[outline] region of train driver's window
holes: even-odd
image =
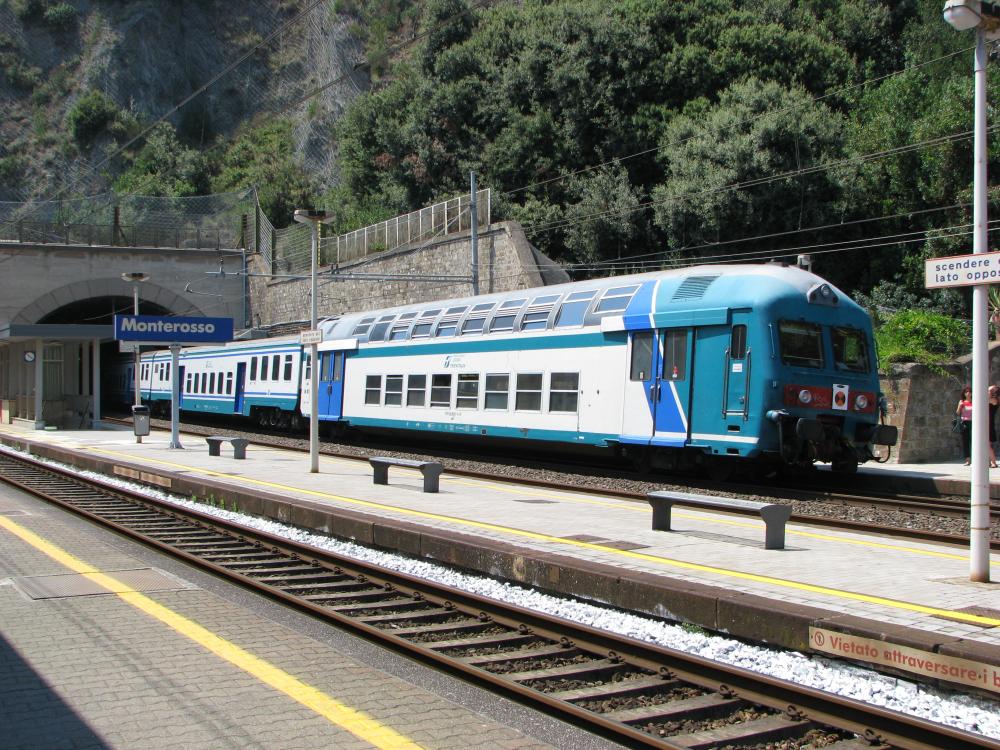
[[[595,289],[570,293],[562,303],[556,317],[554,327],[559,328],[581,326],[584,321],[585,315],[591,301],[597,293]]]
[[[823,367],[823,355],[821,334],[819,326],[810,323],[798,321],[779,321],[779,344],[783,363],[787,365],[817,368]]]
[[[643,381],[647,380],[652,369],[653,335],[652,331],[641,331],[633,334],[630,373],[630,381]]]
[[[515,411],[541,411],[542,379],[542,374],[518,374],[516,380]]]
[[[381,375],[368,375],[366,378],[365,401],[365,405],[379,405],[381,400]]]
[[[488,410],[501,410],[506,411],[508,407],[509,397],[509,382],[510,378],[509,374],[487,374],[485,378],[485,402],[484,407]]]
[[[867,373],[870,366],[865,335],[861,330],[845,327],[835,327],[831,329],[834,360],[834,365],[837,370]]]
[[[432,377],[430,403],[430,407],[446,408],[450,408],[451,404],[451,374],[434,374]]]
[[[686,380],[687,329],[665,330],[664,337],[664,347],[662,376],[664,380]]]
[[[257,378],[257,371],[258,361],[257,357],[252,357],[250,361],[250,375],[249,377],[250,381],[255,381]]]

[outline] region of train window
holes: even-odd
[[[495,307],[495,303],[490,302],[488,303],[483,303],[473,306],[472,311],[474,313],[478,312],[487,313]]]
[[[385,337],[386,332],[390,325],[392,320],[396,316],[386,316],[373,326],[368,336],[368,342],[374,342],[383,341]]]
[[[451,374],[436,374],[432,376],[430,403],[430,407],[438,407],[449,408],[451,405]]]
[[[867,373],[870,367],[865,334],[861,330],[844,327],[835,327],[831,329],[834,360],[834,367],[838,370]]]
[[[468,309],[467,306],[457,306],[446,309],[446,315],[459,315],[463,313]]]
[[[200,382],[199,393],[203,394],[207,393],[207,373],[201,373]]]
[[[342,380],[342,366],[344,355],[342,352],[336,352],[334,356],[333,373],[333,378],[334,382]]]
[[[213,372],[209,376],[209,387],[208,391],[211,395],[216,393],[216,386],[217,374]]]
[[[379,405],[381,401],[381,375],[368,375],[366,378],[365,401],[365,405]]]
[[[426,398],[426,375],[409,375],[407,383],[407,406],[424,406]]]
[[[516,316],[516,312],[512,314],[497,314],[493,319],[490,326],[490,332],[501,332],[512,331]]]
[[[522,319],[521,326],[521,330],[542,330],[546,328],[550,311],[550,307],[545,309],[526,312]]]
[[[574,413],[578,412],[579,373],[551,373],[550,380],[549,412]]]
[[[463,373],[458,375],[457,383],[456,408],[465,409],[474,409],[478,408],[479,385],[479,374],[467,374]]]
[[[252,357],[250,361],[250,374],[249,379],[254,382],[257,378],[258,357]]]
[[[620,312],[626,309],[632,297],[639,287],[637,284],[631,286],[615,287],[607,289],[595,309],[595,313]]]
[[[409,322],[401,325],[399,324],[393,326],[390,332],[389,340],[402,340],[406,339],[408,330],[410,326]]]
[[[417,312],[408,312],[400,315],[398,319],[400,321],[411,320],[416,317]]]
[[[518,374],[516,380],[515,410],[522,411],[541,411],[542,374]]]
[[[233,373],[226,373],[226,395],[232,395],[233,391]]]
[[[473,317],[468,319],[463,323],[462,330],[462,335],[482,333],[485,323],[485,317]]]
[[[403,375],[387,375],[385,381],[385,396],[384,405],[402,406],[402,401],[403,379]]]
[[[291,354],[287,354],[284,358],[284,368],[283,379],[286,381],[292,381],[293,358]]]
[[[554,327],[558,328],[579,326],[583,324],[586,311],[596,293],[596,289],[570,293],[562,303],[557,314]]]
[[[184,387],[186,393],[190,393],[192,390],[191,381],[193,376],[189,373],[186,374]]]
[[[435,336],[440,337],[452,337],[456,335],[457,327],[457,318],[453,319],[444,319],[438,326]]]
[[[779,344],[783,363],[788,365],[817,368],[824,366],[821,335],[819,326],[810,323],[795,321],[779,321]]]
[[[374,316],[361,319],[353,331],[351,336],[362,336],[367,333],[371,325],[375,320]]]
[[[664,331],[664,344],[662,377],[666,380],[686,380],[686,368],[687,340],[688,334],[687,329],[673,329]]]
[[[747,327],[741,324],[733,326],[731,334],[730,351],[729,355],[731,359],[744,359],[746,355]]]
[[[507,374],[487,374],[485,378],[485,409],[490,410],[507,410],[509,399],[509,382],[510,376]]]
[[[630,380],[635,381],[643,381],[647,380],[652,370],[653,334],[650,330],[633,333],[630,369]]]
[[[433,323],[417,323],[413,328],[411,334],[411,338],[423,338],[429,336]]]
[[[277,382],[279,378],[280,364],[280,355],[274,355],[272,361],[271,373],[270,380]]]

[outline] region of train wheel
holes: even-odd
[[[271,427],[279,427],[281,419],[280,411],[275,408],[268,410],[268,420],[267,424]]]

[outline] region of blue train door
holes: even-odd
[[[733,312],[733,322],[724,356],[723,391],[725,396],[722,411],[727,418],[739,417],[746,421],[750,415],[749,389],[751,370],[751,353],[748,341],[748,314]]]
[[[234,401],[234,413],[243,414],[246,371],[246,363],[242,362],[237,364]]]
[[[691,329],[685,327],[634,332],[632,339],[632,355],[630,381],[642,385],[644,399],[648,409],[647,420],[635,420],[628,416],[622,432],[634,438],[648,439],[651,445],[679,447],[685,445],[691,435],[688,416],[690,405],[692,346]],[[643,437],[642,421],[647,431]]]
[[[321,364],[319,388],[319,413],[328,419],[339,419],[342,415],[343,380],[345,351],[327,351],[321,353]]]

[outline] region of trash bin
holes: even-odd
[[[132,408],[134,435],[138,437],[150,435],[150,412],[149,407],[142,405],[133,405]]]

